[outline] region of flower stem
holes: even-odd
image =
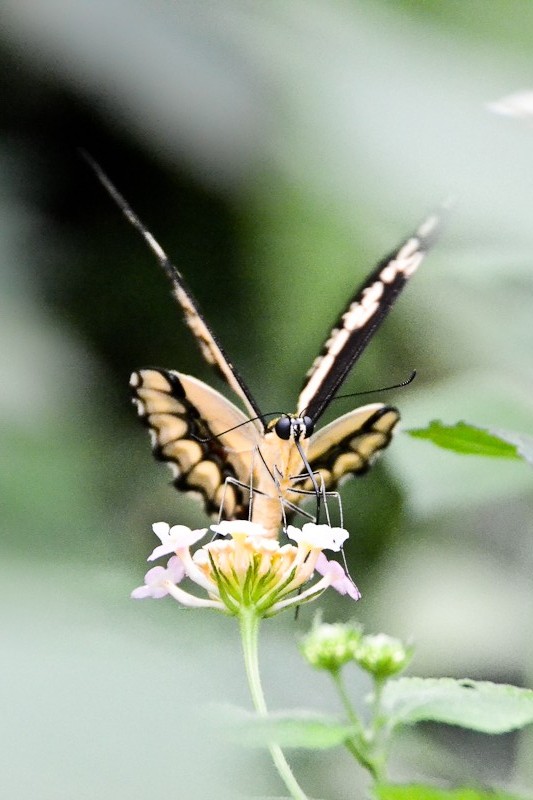
[[[331,674],[339,694],[349,720],[361,736],[363,735],[363,726],[352,705],[350,700],[342,677],[341,670],[331,671]]]
[[[348,750],[363,767],[367,769],[375,780],[379,782],[379,769],[374,762],[372,755],[369,751],[369,744],[367,735],[361,722],[351,703],[344,684],[340,670],[331,673],[333,679],[348,717],[355,730],[355,735],[344,743]]]
[[[261,684],[258,660],[258,635],[260,618],[253,607],[245,608],[241,607],[239,615],[242,645],[247,677],[254,707],[259,716],[267,717],[267,708]],[[277,744],[271,743],[268,747],[275,766],[288,791],[294,800],[308,800],[307,796],[303,791],[296,780],[281,748]]]
[[[382,699],[383,691],[386,681],[385,679],[374,676],[374,696],[372,706],[372,710],[373,714],[371,739],[373,744],[374,755],[373,760],[374,771],[373,773],[377,783],[386,781],[386,773],[385,743],[384,730],[384,721],[382,713]]]

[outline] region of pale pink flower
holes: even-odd
[[[330,580],[329,585],[342,595],[347,595],[356,601],[361,598],[361,593],[355,584],[347,574],[341,565],[335,561],[329,561],[322,552],[318,558],[315,565],[315,570]]]
[[[185,575],[185,569],[183,563],[179,557],[173,556],[168,562],[167,567],[158,566],[154,567],[147,572],[144,579],[146,584],[133,590],[130,596],[135,599],[143,599],[148,597],[159,599],[169,594],[169,586],[180,582]]]

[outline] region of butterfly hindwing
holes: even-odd
[[[178,490],[200,493],[209,514],[217,514],[221,509],[226,518],[247,518],[250,493],[244,488],[254,482],[252,453],[259,443],[259,433],[242,411],[213,389],[193,377],[164,369],[140,369],[133,373],[130,381],[133,398],[140,416],[150,430],[154,457],[168,463],[174,475],[173,483]]]
[[[394,429],[400,418],[399,412],[395,408],[378,403],[361,407],[340,417],[311,436],[307,455],[312,470],[320,476],[326,490],[333,490],[346,478],[353,475],[362,475],[368,470],[377,456],[390,442]],[[309,480],[302,487],[310,492],[313,486]]]

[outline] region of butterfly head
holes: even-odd
[[[304,416],[290,415],[286,414],[273,421],[268,428],[272,429],[280,439],[287,440],[292,440],[296,442],[311,436],[314,429],[314,424],[311,418],[305,415]]]

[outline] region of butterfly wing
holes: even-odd
[[[399,294],[421,262],[438,235],[442,215],[434,214],[426,219],[416,232],[389,255],[382,259],[358,290],[333,328],[319,355],[307,374],[298,401],[298,414],[304,413],[315,422],[324,411],[348,373],[391,308]]]
[[[389,444],[394,429],[400,418],[399,412],[395,408],[379,403],[375,403],[360,407],[330,423],[312,436],[309,443],[308,460],[313,471],[319,473],[327,490],[333,490],[348,476],[365,474],[381,450]],[[308,480],[302,487],[312,492],[312,481]]]
[[[82,155],[91,167],[104,187],[120,208],[126,218],[141,235],[155,256],[172,283],[173,292],[184,313],[185,319],[197,342],[206,361],[212,365],[242,401],[258,430],[264,431],[266,427],[261,412],[248,387],[228,357],[219,341],[201,313],[199,306],[191,291],[187,287],[182,275],[150,232],[94,159],[83,150]]]
[[[248,387],[210,328],[200,311],[198,305],[177,269],[176,269],[167,258],[165,268],[172,281],[174,295],[182,308],[185,316],[185,320],[196,340],[206,361],[214,367],[218,373],[243,402],[249,414],[257,428],[263,431],[265,427],[261,412]]]
[[[140,369],[133,373],[130,382],[133,398],[141,418],[150,430],[154,456],[170,466],[174,475],[173,483],[180,491],[200,493],[209,514],[218,514],[221,509],[225,519],[248,518],[249,492],[245,487],[255,483],[257,478],[252,472],[253,459],[251,455],[261,440],[259,432],[241,411],[219,393],[194,377],[163,369]],[[227,478],[234,480],[226,484]]]

